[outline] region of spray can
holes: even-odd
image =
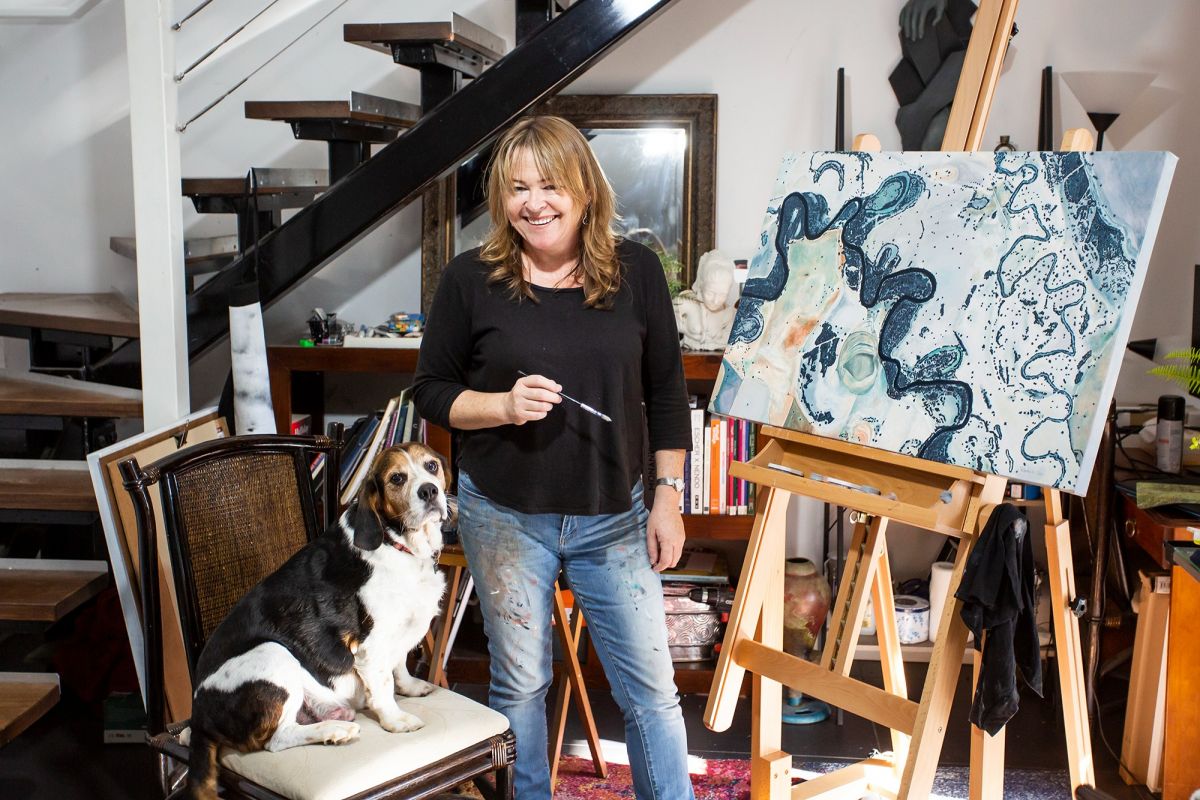
[[[1158,415],[1156,431],[1156,443],[1157,465],[1160,470],[1169,473],[1180,473],[1182,465],[1182,447],[1185,405],[1183,397],[1176,395],[1162,395],[1158,402]]]

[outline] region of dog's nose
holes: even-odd
[[[418,497],[423,501],[428,503],[433,500],[438,496],[439,490],[435,484],[431,483],[424,483],[417,491]]]

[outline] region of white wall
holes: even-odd
[[[897,1],[848,4],[831,0],[681,0],[571,87],[570,92],[710,92],[719,94],[717,245],[732,256],[751,256],[780,157],[786,149],[825,149],[833,144],[834,72],[839,65],[847,68],[849,131],[877,133],[886,149],[900,146],[893,122],[896,104],[886,78],[898,58]],[[133,234],[122,6],[119,0],[104,0],[79,20],[54,25],[0,24],[0,208],[0,291],[117,291],[133,294],[133,269],[106,248],[108,236]],[[1050,64],[1057,70],[1147,70],[1159,73],[1155,88],[1117,122],[1105,143],[1125,149],[1170,149],[1181,158],[1133,330],[1135,339],[1184,332],[1190,323],[1192,265],[1200,260],[1200,228],[1193,221],[1200,193],[1200,71],[1194,67],[1194,32],[1200,29],[1200,3],[1188,0],[1136,3],[1129,0],[1027,0],[1018,11],[1019,30],[992,110],[986,145],[1009,133],[1018,146],[1034,147],[1041,68]],[[182,140],[184,175],[244,175],[249,166],[324,166],[323,145],[293,142],[285,126],[241,119],[241,104],[248,99],[339,98],[353,88],[416,101],[416,75],[390,65],[384,56],[340,42],[342,22],[435,20],[455,9],[512,41],[511,0],[429,0],[384,4],[352,0],[299,44],[259,72],[215,110],[189,127]],[[294,341],[315,305],[341,311],[344,317],[370,322],[419,304],[419,208],[414,204],[267,312],[268,336],[274,342]],[[181,85],[181,110],[197,110],[335,5],[331,1],[293,0],[273,10],[273,26],[257,25],[245,41]],[[248,19],[266,0],[212,5],[185,28],[178,45],[181,66],[209,45],[214,35]],[[1122,400],[1152,400],[1164,385],[1144,378],[1145,363],[1127,356],[1117,393]],[[216,394],[226,366],[220,353],[194,364],[192,383],[196,406]],[[1056,130],[1088,124],[1082,110],[1059,81]],[[189,209],[184,226],[193,236],[233,230],[231,220],[195,216]],[[352,384],[343,401],[359,402],[362,384]]]

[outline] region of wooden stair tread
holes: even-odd
[[[0,414],[51,416],[135,418],[142,415],[141,392],[137,390],[32,373],[0,370]]]
[[[0,323],[46,329],[90,333],[127,338],[137,338],[139,334],[139,321],[137,312],[121,295],[114,293],[84,294],[69,293],[0,293]]]
[[[348,24],[344,25],[344,41],[357,44],[391,54],[391,44],[416,45],[438,43],[467,51],[489,62],[495,62],[504,55],[507,43],[501,38],[455,13],[450,22],[398,23],[368,23]]]
[[[232,262],[239,254],[237,235],[184,239],[184,265],[187,274],[194,275],[216,272],[222,267]],[[110,237],[109,244],[112,251],[132,260],[136,263],[137,254],[135,237]]]
[[[328,171],[316,169],[290,169],[269,168],[257,170],[259,195],[290,194],[302,194],[313,195],[326,191],[328,187]],[[241,197],[245,195],[246,176],[233,177],[206,177],[182,179],[182,193],[189,197],[219,196],[226,197]]]
[[[50,673],[0,673],[0,747],[6,745],[48,711],[58,702],[60,695],[58,675]]]
[[[421,117],[421,109],[417,105],[357,92],[353,92],[349,101],[247,101],[245,105],[246,118],[282,121],[327,120],[375,123],[394,128],[409,128]]]
[[[0,510],[41,510],[96,511],[98,507],[95,493],[86,461],[51,461],[32,459],[0,459]]]
[[[102,561],[64,561],[44,559],[0,559],[0,619],[15,621],[55,622],[98,593],[108,584],[107,563]]]

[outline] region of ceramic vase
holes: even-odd
[[[817,635],[824,624],[830,603],[830,586],[825,577],[812,561],[806,558],[788,558],[785,564],[784,591],[784,650],[793,655],[804,657],[815,648]]]

